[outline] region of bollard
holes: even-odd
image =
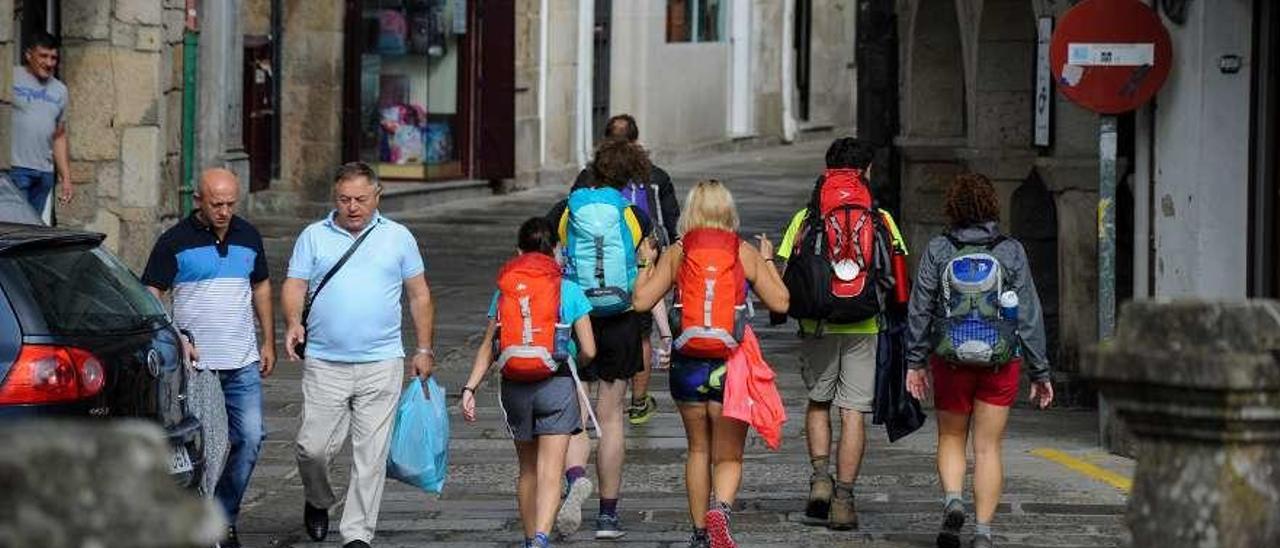
[[[129,546],[135,548],[189,548],[213,546],[224,532],[225,522],[220,509],[212,502],[180,488],[168,474],[169,452],[161,430],[152,423],[136,420],[65,420],[5,418],[0,429],[0,507],[0,547],[76,548]]]
[[[1225,303],[1203,302],[1135,302],[1125,306],[1115,339],[1101,345],[1082,366],[1082,375],[1092,380],[1116,410],[1120,419],[1137,439],[1137,464],[1127,517],[1134,547],[1280,547],[1280,302],[1257,300]]]

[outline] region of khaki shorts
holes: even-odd
[[[873,334],[827,334],[820,338],[810,338],[803,341],[800,347],[802,363],[801,373],[809,392],[808,396],[811,401],[822,403],[831,403],[840,408],[870,413],[874,402],[877,341],[878,336]]]

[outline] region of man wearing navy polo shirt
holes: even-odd
[[[157,298],[172,290],[174,324],[192,334],[195,349],[187,348],[189,357],[200,366],[217,372],[224,393],[228,423],[229,453],[214,494],[232,524],[221,547],[239,548],[235,527],[241,502],[257,460],[264,435],[261,380],[271,374],[275,362],[271,288],[261,236],[251,224],[234,214],[239,197],[239,182],[233,173],[222,168],[203,171],[194,198],[197,210],[161,235],[153,249],[141,280]],[[263,334],[261,348],[256,345],[254,311]]]
[[[366,548],[374,535],[385,479],[390,433],[403,379],[405,356],[401,326],[401,297],[406,291],[416,336],[416,349],[412,353],[412,373],[426,379],[435,367],[432,343],[434,310],[417,241],[407,228],[380,215],[377,209],[382,188],[375,172],[367,164],[355,162],[342,165],[334,179],[335,210],[326,218],[307,227],[296,240],[281,298],[288,324],[285,348],[291,359],[299,359],[294,350],[296,344],[305,341],[302,423],[297,436],[297,459],[305,495],[304,524],[309,537],[320,542],[327,535],[329,524],[328,509],[337,502],[327,468],[350,432],[353,449],[353,461],[340,529],[345,548]],[[305,299],[353,244],[363,235],[366,239],[313,299],[306,326],[301,323]]]

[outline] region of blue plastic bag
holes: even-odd
[[[425,396],[421,379],[415,377],[402,393],[394,423],[387,465],[388,476],[432,493],[440,493],[443,487],[448,465],[449,421],[444,390],[438,385],[433,377],[428,379],[427,386],[429,398]]]

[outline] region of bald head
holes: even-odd
[[[223,168],[211,168],[202,172],[194,198],[201,220],[207,224],[221,236],[225,236],[234,215],[239,196],[239,182],[237,176],[232,172]]]

